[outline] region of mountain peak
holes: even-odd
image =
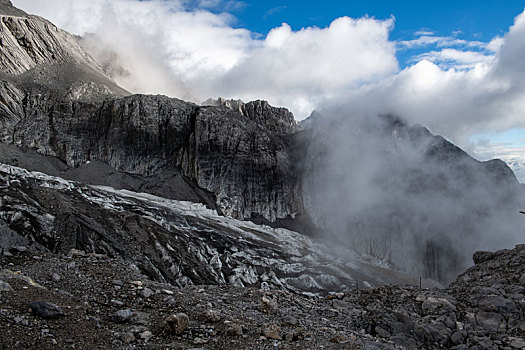
[[[25,12],[13,6],[10,0],[0,0],[0,17],[1,15],[12,16],[19,16],[23,17],[28,16]]]

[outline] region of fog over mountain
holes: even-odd
[[[312,131],[311,142],[308,147],[302,186],[302,192],[306,210],[327,239],[352,247],[362,254],[378,257],[386,263],[417,275],[422,275],[444,281],[449,281],[470,264],[470,256],[475,250],[498,249],[522,242],[525,223],[518,211],[525,205],[523,190],[510,169],[500,160],[479,162],[441,137],[432,135],[427,129],[419,125],[409,125],[395,116],[387,115],[379,117],[347,115],[344,109],[334,109],[328,117],[317,116],[313,121],[306,120],[306,132]]]

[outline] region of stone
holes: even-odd
[[[111,316],[111,320],[116,323],[124,323],[129,322],[133,315],[133,312],[129,309],[122,309],[117,311]]]
[[[476,318],[477,321],[480,326],[489,331],[498,331],[503,321],[503,320],[502,316],[496,313],[492,312],[483,312],[483,311],[477,313]]]
[[[132,343],[133,342],[137,340],[132,332],[127,332],[123,334],[122,333],[121,339],[123,343],[128,344]]]
[[[262,312],[266,313],[267,314],[272,314],[276,313],[278,309],[278,305],[276,301],[273,299],[269,297],[265,296],[263,296],[260,301],[258,309]]]
[[[525,338],[509,337],[507,340],[507,342],[512,348],[517,349],[525,349]]]
[[[218,312],[215,310],[207,310],[205,314],[206,320],[209,322],[218,322],[220,321],[220,317]]]
[[[29,249],[25,246],[15,246],[17,247],[13,247],[12,250],[16,251],[14,252],[22,253],[27,251]]]
[[[473,257],[473,261],[476,265],[490,260],[494,257],[494,253],[493,252],[483,251],[478,251],[474,253]]]
[[[484,298],[479,302],[478,307],[485,311],[489,311],[506,314],[516,312],[516,306],[515,302],[511,299],[506,298],[502,296],[490,296]]]
[[[336,299],[332,301],[332,307],[336,310],[345,310],[349,308],[349,304],[346,302],[342,300],[341,300]]]
[[[61,279],[60,275],[59,275],[56,273],[52,273],[51,278],[54,282],[59,282]]]
[[[467,332],[463,331],[460,331],[453,333],[451,337],[451,340],[453,344],[458,345],[463,343],[467,335]]]
[[[145,331],[139,334],[140,338],[146,341],[148,341],[152,336],[152,332],[148,330]]]
[[[456,307],[446,299],[440,298],[429,297],[427,300],[422,303],[422,307],[423,311],[427,314],[447,314],[456,311]]]
[[[525,273],[523,273],[520,278],[519,281],[519,283],[523,286],[525,286]]]
[[[72,248],[69,252],[68,251],[67,257],[72,258],[86,257],[86,253],[84,251]]]
[[[234,323],[229,325],[226,330],[226,335],[233,336],[239,336],[243,334],[243,330],[241,325],[237,324]]]
[[[147,298],[151,297],[154,293],[151,289],[147,288],[145,288],[141,291],[141,295],[145,298],[147,299]]]
[[[265,291],[269,291],[270,289],[270,284],[269,286],[268,282],[264,281],[262,282],[261,283],[260,290]]]
[[[0,280],[0,292],[9,292],[13,291],[12,287],[6,282]]]
[[[64,315],[64,314],[61,308],[55,304],[44,301],[35,301],[30,303],[31,310],[34,315],[47,319],[51,319],[60,317]]]
[[[286,315],[282,317],[281,320],[283,323],[294,326],[298,325],[298,323],[297,318],[292,315]]]
[[[209,342],[206,340],[198,337],[194,339],[193,342],[194,345],[201,345],[206,344]]]
[[[344,335],[340,334],[337,334],[337,335],[331,338],[330,341],[330,342],[335,343],[341,343],[346,341],[347,339]]]
[[[281,330],[280,326],[274,323],[266,323],[268,324],[264,324],[261,328],[261,334],[268,338],[277,340],[281,340],[282,339],[280,335]]]
[[[185,330],[189,328],[189,319],[187,315],[183,313],[179,313],[170,316],[166,319],[166,323],[169,331],[174,334],[178,335],[183,334]]]

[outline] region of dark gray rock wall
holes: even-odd
[[[179,100],[160,96],[137,95],[114,99],[94,100],[68,99],[54,94],[26,93],[6,80],[0,86],[5,103],[0,103],[0,117],[2,121],[2,141],[18,146],[35,148],[42,154],[58,157],[71,167],[77,167],[95,160],[105,162],[119,171],[143,175],[157,174],[170,167],[179,167],[185,176],[193,180],[203,189],[215,195],[217,207],[229,216],[246,219],[259,215],[270,221],[295,215],[301,208],[300,200],[297,196],[297,181],[291,162],[291,136],[297,128],[292,116],[288,110],[270,107],[266,102],[259,101],[247,104],[250,117],[224,107],[202,107]]]
[[[57,63],[74,61],[88,66],[102,73],[96,62],[82,49],[74,37],[68,33],[59,29],[49,22],[39,17],[29,16],[17,11],[4,2],[0,7],[0,45],[1,53],[0,68],[3,72],[16,75],[23,73],[40,64],[49,63]]]

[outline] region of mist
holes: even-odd
[[[306,132],[312,133],[305,161],[302,187],[305,208],[326,240],[349,246],[362,255],[374,257],[385,264],[418,276],[449,282],[472,263],[472,255],[475,251],[508,248],[523,242],[525,219],[518,211],[523,208],[523,190],[510,169],[500,160],[479,162],[441,137],[432,135],[426,128],[418,125],[410,125],[393,115],[346,115],[342,109],[332,108],[306,121]]]

